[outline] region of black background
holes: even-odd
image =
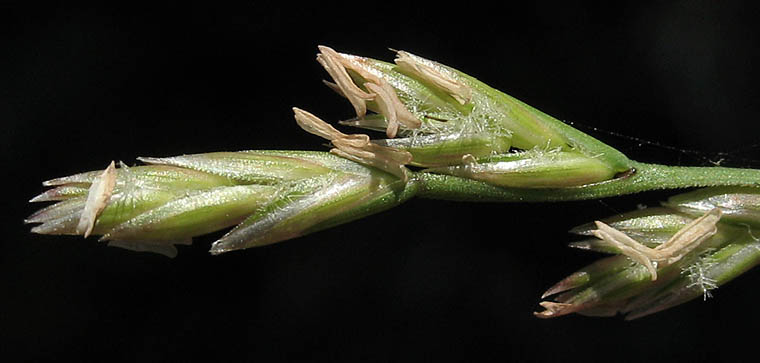
[[[760,167],[758,46],[757,9],[735,2],[670,2],[659,5],[556,5],[553,1],[526,7],[489,7],[470,2],[430,5],[377,1],[340,7],[257,2],[237,7],[180,3],[158,7],[98,8],[2,6],[0,26],[0,158],[5,172],[3,236],[0,255],[0,350],[5,356],[29,360],[73,358],[104,361],[215,360],[224,361],[547,361],[735,360],[757,347],[757,270],[715,291],[715,299],[693,302],[638,321],[571,316],[545,321],[532,317],[543,290],[599,256],[567,248],[569,227],[662,200],[673,192],[658,192],[593,201],[552,204],[481,204],[417,200],[360,221],[276,245],[211,257],[206,251],[218,234],[198,238],[175,259],[105,247],[91,238],[32,235],[21,221],[39,207],[25,202],[43,190],[41,180],[104,167],[113,159],[135,164],[135,157],[247,149],[292,149],[323,150],[322,141],[299,130],[289,108],[299,106],[332,121],[353,116],[351,106],[319,82],[327,76],[314,60],[318,43],[343,51],[391,61],[391,48],[407,50],[460,69],[615,146],[635,160],[684,165],[709,165],[720,160],[727,166]]]

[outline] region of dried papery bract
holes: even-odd
[[[79,234],[83,234],[86,239],[92,232],[99,214],[105,209],[112,194],[116,181],[116,175],[115,162],[112,161],[109,165],[92,183],[89,189],[86,202],[77,226],[76,231]]]

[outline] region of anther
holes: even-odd
[[[312,114],[297,108],[293,108],[295,118],[297,122],[305,131],[329,140],[336,147],[329,151],[334,154],[356,162],[378,168],[394,175],[406,182],[408,177],[405,165],[411,162],[412,158],[411,154],[406,151],[371,143],[367,135],[359,134],[347,135],[335,129],[330,125]]]
[[[88,192],[87,199],[76,229],[77,234],[83,234],[86,239],[92,232],[97,219],[100,214],[107,205],[115,186],[116,178],[116,174],[115,163],[112,161],[102,174],[97,177],[93,180]]]
[[[348,74],[342,60],[342,56],[332,49],[324,46],[319,46],[320,53],[317,57],[317,61],[321,64],[336,83],[341,92],[349,101],[355,109],[357,116],[361,117],[366,114],[366,101],[374,98],[374,95],[363,91],[355,84]]]
[[[657,280],[656,263],[661,267],[674,264],[717,232],[717,223],[722,215],[721,209],[715,208],[688,224],[671,237],[668,241],[654,248],[650,248],[638,242],[621,232],[599,221],[595,222],[598,229],[592,232],[595,236],[617,248],[625,255],[649,269],[652,281]]]
[[[421,78],[444,91],[463,105],[471,101],[472,94],[472,90],[466,85],[459,81],[427,64],[420,58],[410,53],[402,51],[397,51],[397,57],[394,61],[400,68]]]

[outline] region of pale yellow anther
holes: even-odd
[[[344,58],[331,48],[323,46],[319,46],[320,54],[317,55],[317,60],[325,69],[333,79],[343,95],[347,98],[354,108],[358,117],[363,117],[366,113],[366,101],[373,99],[375,95],[363,91],[355,84],[346,71]]]
[[[354,58],[339,53],[329,47],[319,46],[320,53],[317,57],[318,62],[324,67],[336,83],[324,81],[326,85],[349,100],[354,107],[358,118],[366,115],[366,102],[374,100],[380,109],[380,113],[386,117],[388,123],[386,131],[388,138],[393,138],[397,135],[400,124],[409,129],[419,128],[422,122],[401,102],[392,86],[382,78],[366,70],[362,64]],[[364,86],[368,92],[359,88],[346,71],[350,70],[365,80]]]
[[[376,95],[375,101],[380,109],[380,113],[386,118],[388,124],[386,133],[389,138],[395,138],[400,124],[409,129],[415,129],[421,127],[421,121],[408,110],[398,97],[392,86],[380,78],[376,83],[367,82],[363,85]]]
[[[594,221],[598,229],[591,232],[597,237],[617,248],[625,255],[646,267],[650,274],[652,280],[657,280],[657,271],[655,265],[652,260],[654,259],[651,251],[653,250],[643,245],[621,232],[607,225],[600,221]]]
[[[397,114],[392,101],[390,98],[391,97],[387,90],[379,85],[367,82],[365,83],[365,87],[376,95],[375,101],[379,108],[381,113],[386,119],[388,125],[386,131],[386,135],[390,138],[395,138],[398,131],[399,126]]]
[[[425,80],[434,86],[439,88],[451,96],[463,105],[471,101],[472,96],[472,92],[471,88],[435,67],[431,62],[407,52],[401,51],[397,51],[397,57],[394,61],[401,69]]]
[[[719,208],[715,208],[696,219],[680,230],[671,238],[666,242],[656,248],[663,256],[667,256],[667,263],[671,264],[676,262],[685,255],[696,248],[704,241],[715,234],[717,231],[717,224],[722,216],[722,212]]]
[[[369,137],[363,134],[357,134],[347,135],[337,130],[316,116],[306,111],[297,108],[293,108],[295,120],[305,131],[329,140],[336,147],[329,152],[341,157],[380,169],[397,176],[406,182],[408,178],[405,165],[411,162],[412,158],[411,154],[406,151],[371,143]]]
[[[621,232],[607,225],[600,221],[596,221],[597,229],[592,233],[598,238],[621,250],[624,255],[645,266],[649,270],[652,280],[657,280],[656,268],[668,266],[677,262],[717,232],[717,224],[723,214],[719,208],[715,208],[688,224],[671,237],[668,241],[654,248],[650,248],[638,242]]]
[[[98,217],[103,210],[107,205],[116,183],[116,175],[115,163],[112,161],[102,174],[98,176],[93,180],[89,189],[85,205],[76,228],[76,233],[83,234],[85,238],[91,234]]]
[[[344,139],[337,139],[332,142],[336,148],[330,150],[331,153],[363,164],[375,167],[396,176],[405,182],[408,180],[407,170],[404,166],[412,161],[412,155],[406,151],[379,145],[372,143],[361,147],[357,147],[349,141]]]
[[[393,87],[387,82],[381,79],[379,79],[376,84],[383,90],[386,98],[390,104],[390,106],[394,111],[396,115],[398,123],[405,126],[408,129],[415,129],[421,127],[421,122],[413,113],[408,110],[404,104],[398,97]]]
[[[304,110],[294,107],[293,108],[294,116],[297,123],[302,129],[310,133],[331,141],[338,139],[344,139],[359,147],[363,145],[369,144],[369,136],[362,134],[353,134],[351,135],[345,134],[339,131],[326,122],[314,115]]]

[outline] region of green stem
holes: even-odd
[[[422,184],[418,196],[423,198],[465,201],[498,202],[548,202],[592,199],[616,196],[653,190],[716,186],[743,186],[760,187],[760,170],[717,167],[683,167],[631,162],[635,172],[609,181],[577,187],[559,188],[505,188],[493,186],[485,183],[453,176],[424,173],[415,173],[415,178]]]

